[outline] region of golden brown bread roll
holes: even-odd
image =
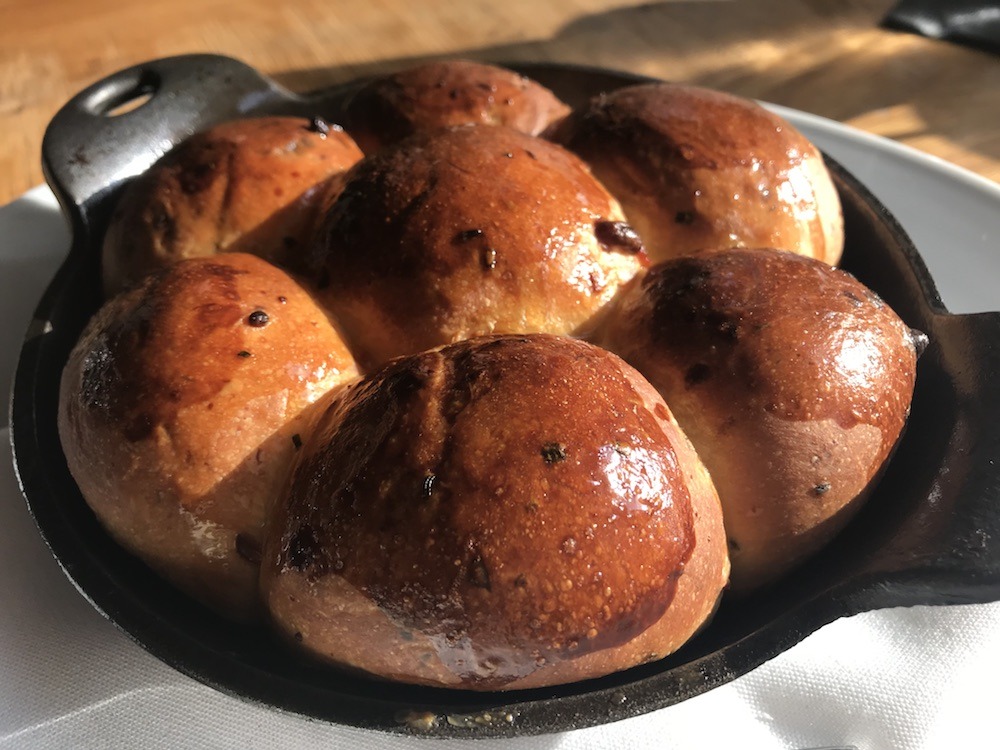
[[[127,187],[114,212],[105,237],[102,256],[104,288],[109,296],[136,282],[148,273],[184,258],[209,256],[221,252],[248,252],[278,264],[297,268],[297,259],[312,230],[323,181],[351,167],[363,154],[344,131],[317,118],[268,117],[247,119],[222,124],[185,140]]]
[[[285,634],[316,655],[393,680],[482,690],[527,688],[586,679],[664,656],[682,645],[710,616],[727,579],[728,567],[720,507],[708,475],[657,393],[638,373],[614,355],[575,339],[537,335],[486,337],[403,358],[337,393],[301,451],[287,496],[277,505],[265,548],[261,586],[272,617]]]
[[[576,156],[551,143],[503,127],[465,126],[412,137],[365,159],[347,174],[345,186],[323,221],[309,259],[321,302],[334,314],[360,363],[367,368],[399,355],[408,354],[482,334],[534,332],[565,334],[587,331],[618,288],[647,263],[638,238],[624,222],[620,207]]]
[[[116,540],[186,592],[228,616],[250,620],[258,611],[257,578],[263,524],[274,499],[288,480],[292,457],[303,439],[307,407],[334,386],[356,376],[355,365],[337,334],[311,298],[286,274],[257,257],[237,253],[177,263],[107,303],[91,321],[71,355],[62,377],[59,413],[59,433],[70,470],[93,512]]]
[[[890,454],[905,424],[914,387],[916,355],[913,334],[888,306],[852,276],[809,258],[771,250],[735,250],[663,262],[622,292],[619,302],[596,339],[636,367],[660,391],[708,468],[722,501],[731,557],[733,590],[745,592],[770,582],[825,544],[861,505],[869,486]]]
[[[539,135],[551,122],[568,114],[569,108],[548,89],[525,77],[504,68],[463,60],[430,62],[375,79],[364,86],[352,97],[345,110],[344,125],[367,154],[417,132],[466,124],[503,125],[531,135]]]
[[[836,264],[843,250],[843,224],[839,199],[819,151],[788,122],[751,101],[696,87],[661,82],[624,88],[598,97],[557,125],[551,137],[582,156],[605,186],[619,199],[630,222],[642,236],[653,262],[698,252],[736,247],[775,247]]]

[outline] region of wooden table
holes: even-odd
[[[701,84],[817,113],[902,142],[1000,181],[1000,57],[941,42],[879,29],[877,24],[893,4],[892,0],[715,0],[637,3],[620,0],[466,0],[462,2],[419,0],[167,0],[128,3],[107,0],[0,0],[0,205],[42,181],[38,154],[46,122],[68,97],[94,80],[144,59],[200,51],[218,52],[241,58],[296,90],[315,88],[361,74],[396,68],[414,61],[448,55],[484,60],[548,60],[593,64]]]

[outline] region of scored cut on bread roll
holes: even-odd
[[[619,286],[637,273],[647,261],[637,236],[626,223],[617,201],[593,178],[583,161],[557,145],[502,127],[464,126],[415,136],[364,159],[346,175],[344,187],[324,219],[308,258],[318,298],[336,318],[360,363],[368,369],[392,358],[482,334],[536,332],[574,335],[590,329]]]
[[[363,154],[342,129],[319,118],[265,117],[227,122],[186,139],[127,187],[110,220],[102,251],[102,271],[105,292],[109,297],[141,279],[148,273],[185,258],[210,256],[220,252],[247,252],[295,270],[298,258],[312,231],[319,205],[325,197],[326,180],[350,168]]]
[[[736,249],[664,262],[625,289],[595,340],[618,354],[643,373],[662,394],[710,472],[722,502],[732,565],[732,589],[744,593],[772,582],[828,542],[858,510],[903,431],[914,389],[916,358],[926,338],[910,330],[882,300],[853,277],[813,259],[769,249]]]
[[[620,201],[630,222],[641,235],[654,262],[689,254],[735,247],[774,247],[837,265],[843,249],[843,221],[838,194],[819,151],[787,121],[750,100],[698,87],[667,83],[652,83],[620,89],[597,97],[553,127],[552,138],[585,158],[598,178]]]
[[[274,623],[293,641],[320,658],[396,681],[479,690],[530,688],[587,679],[662,657],[684,644],[711,616],[727,579],[728,565],[720,506],[709,476],[660,397],[642,376],[613,354],[574,339],[536,335],[486,337],[399,359],[335,394],[301,453],[287,494],[275,509],[262,564],[262,590]]]
[[[450,60],[426,63],[372,80],[357,91],[345,107],[344,124],[363,150],[368,154],[417,132],[465,124],[502,125],[532,135],[539,134],[554,121],[566,115],[570,110],[551,91],[530,79],[505,68],[464,60]]]
[[[255,256],[235,253],[177,263],[105,304],[89,324],[71,354],[62,376],[58,425],[67,463],[87,503],[114,539],[184,591],[226,616],[248,621],[259,614],[257,583],[263,529],[270,507],[288,479],[292,458],[304,438],[309,407],[331,388],[358,375],[353,360],[321,310],[290,276]]]

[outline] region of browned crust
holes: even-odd
[[[612,354],[575,340],[539,335],[478,339],[399,360],[342,393],[322,417],[297,466],[288,496],[277,510],[266,548],[263,591],[279,627],[317,655],[396,680],[482,689],[517,688],[585,679],[665,655],[683,643],[708,617],[726,580],[728,566],[717,498],[703,468],[656,392],[633,370]]]
[[[357,375],[353,360],[319,308],[303,290],[284,273],[253,256],[234,253],[209,259],[193,259],[176,264],[106,304],[89,324],[68,361],[62,377],[59,416],[60,437],[71,472],[98,519],[120,543],[201,602],[239,619],[253,618],[257,608],[256,581],[264,522],[275,497],[287,481],[291,461],[305,431],[308,406],[331,388]]]
[[[734,590],[748,590],[770,582],[827,542],[859,507],[862,493],[887,459],[905,424],[914,385],[916,355],[908,327],[872,292],[846,273],[786,252],[743,249],[659,263],[626,290],[597,340],[638,368],[664,396],[709,469],[722,500],[731,548]]]
[[[343,130],[320,121],[286,117],[267,117],[233,121],[192,136],[167,154],[128,187],[113,214],[105,238],[102,257],[105,292],[110,295],[130,286],[148,273],[185,258],[210,256],[220,252],[247,252],[293,269],[312,231],[323,181],[351,167],[363,154]]]
[[[538,135],[555,120],[566,115],[570,110],[550,90],[523,76],[501,67],[462,60],[428,62],[373,80],[354,95],[345,110],[345,126],[367,154],[417,132],[464,124],[501,125],[532,135]]]
[[[751,101],[723,93],[679,84],[654,83],[630,87],[597,97],[556,126],[551,137],[582,156],[609,190],[620,200],[629,219],[646,242],[652,260],[659,261],[688,254],[740,246],[781,248],[836,265],[843,249],[843,227],[839,198],[818,150],[789,123]]]
[[[346,176],[346,185],[325,218],[309,260],[321,300],[338,319],[360,361],[368,368],[394,357],[483,334],[545,331],[564,335],[586,329],[622,283],[632,277],[646,262],[640,242],[623,226],[619,207],[576,156],[553,144],[501,127],[467,126],[415,136],[363,160]]]

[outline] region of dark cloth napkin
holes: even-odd
[[[987,2],[983,0],[901,0],[882,21],[882,27],[914,33],[976,48],[1000,55],[1000,2]]]

